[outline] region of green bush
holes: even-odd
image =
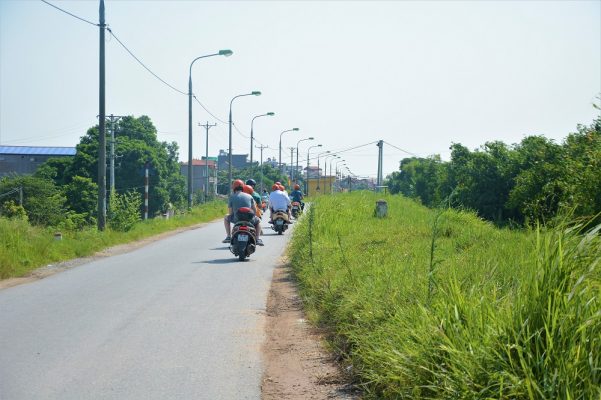
[[[114,230],[125,232],[133,228],[134,225],[141,220],[141,210],[142,200],[140,196],[137,192],[127,192],[123,194],[113,193],[110,199],[110,206],[108,216],[109,227]]]

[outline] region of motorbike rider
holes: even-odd
[[[228,210],[229,214],[224,217],[224,224],[227,236],[223,241],[223,243],[229,243],[231,240],[231,223],[236,223],[236,213],[240,207],[247,207],[253,210],[255,209],[254,198],[250,195],[243,192],[245,184],[242,180],[238,179],[232,183],[232,193],[229,198],[228,203]],[[256,244],[260,246],[264,245],[260,236],[260,219],[255,215],[250,222],[255,226]]]
[[[301,210],[304,210],[305,203],[301,200],[305,197],[303,193],[300,189],[300,185],[295,183],[294,188],[294,189],[290,194],[291,201],[295,202],[299,202],[301,206]]]
[[[277,181],[272,187],[272,191],[269,197],[270,217],[270,222],[273,221],[272,217],[274,212],[281,210],[286,212],[288,215],[288,220],[291,221],[290,209],[291,203],[290,199],[284,191],[282,186],[277,184]]]
[[[261,195],[255,190],[256,182],[254,179],[248,179],[245,184],[249,186],[253,189],[252,193],[248,193],[254,198],[256,204],[259,211],[257,214],[261,220],[262,218],[262,211],[261,213],[262,200]]]

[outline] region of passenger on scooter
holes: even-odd
[[[289,198],[286,193],[282,190],[282,186],[276,183],[272,187],[272,191],[269,197],[270,217],[270,222],[273,221],[272,217],[274,212],[282,210],[286,212],[288,216],[288,220],[291,221],[290,210],[291,202]]]
[[[255,211],[255,215],[259,217],[259,219],[262,219],[262,211],[260,206],[261,202],[259,197],[259,203],[256,202],[255,195],[256,194],[253,189],[252,186],[248,185],[244,185],[243,190],[243,192],[252,196],[254,201],[253,202],[254,207],[253,210]],[[262,231],[259,223],[259,229],[261,235]]]
[[[232,187],[233,192],[230,196],[228,202],[228,210],[229,214],[224,217],[224,224],[227,236],[223,241],[223,243],[229,243],[231,240],[231,223],[236,223],[236,213],[239,208],[245,207],[255,210],[254,200],[251,195],[243,192],[244,184],[242,180],[238,179],[233,182]],[[263,246],[263,242],[260,238],[260,219],[255,215],[250,222],[255,226],[256,242],[258,246]]]
[[[261,195],[255,190],[256,182],[254,179],[249,179],[246,181],[246,185],[250,186],[253,190],[253,191],[254,192],[250,193],[253,198],[254,199],[256,204],[259,211],[257,214],[262,220],[262,214],[261,210],[262,200]]]
[[[304,206],[305,204],[302,200],[304,197],[303,193],[300,189],[300,185],[295,183],[294,187],[294,191],[290,192],[290,197],[292,202],[299,202],[301,205],[301,210],[304,210]]]

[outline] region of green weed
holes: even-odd
[[[214,201],[193,208],[190,212],[176,216],[167,220],[158,218],[136,223],[127,233],[108,229],[102,233],[93,228],[62,231],[62,241],[54,240],[55,229],[32,226],[25,220],[0,218],[0,279],[22,276],[34,269],[48,264],[91,255],[100,250],[114,245],[126,243],[182,227],[213,220],[224,215],[226,211],[225,203],[221,201]]]
[[[332,348],[343,355],[358,383],[362,385],[368,398],[403,399],[601,399],[601,335],[600,280],[601,241],[596,230],[584,235],[577,227],[561,226],[551,231],[498,229],[467,212],[448,210],[442,212],[432,211],[404,197],[388,196],[389,219],[372,218],[377,197],[370,192],[317,197],[311,206],[311,233],[307,219],[301,220],[295,230],[290,250],[292,262],[308,312],[314,322],[330,331]]]

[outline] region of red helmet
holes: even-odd
[[[243,190],[243,192],[248,194],[251,195],[254,193],[254,189],[249,185],[244,185]]]
[[[243,181],[239,179],[236,179],[232,184],[232,190],[240,189],[244,189],[243,188],[245,185]]]
[[[277,181],[276,180],[275,185],[281,185],[281,182]]]
[[[284,191],[285,191],[285,186],[281,184],[279,186],[279,190]]]
[[[295,190],[300,190],[300,185],[299,184],[295,184],[294,187]]]
[[[272,188],[272,191],[280,190],[279,185],[277,184],[273,184],[271,190]]]

